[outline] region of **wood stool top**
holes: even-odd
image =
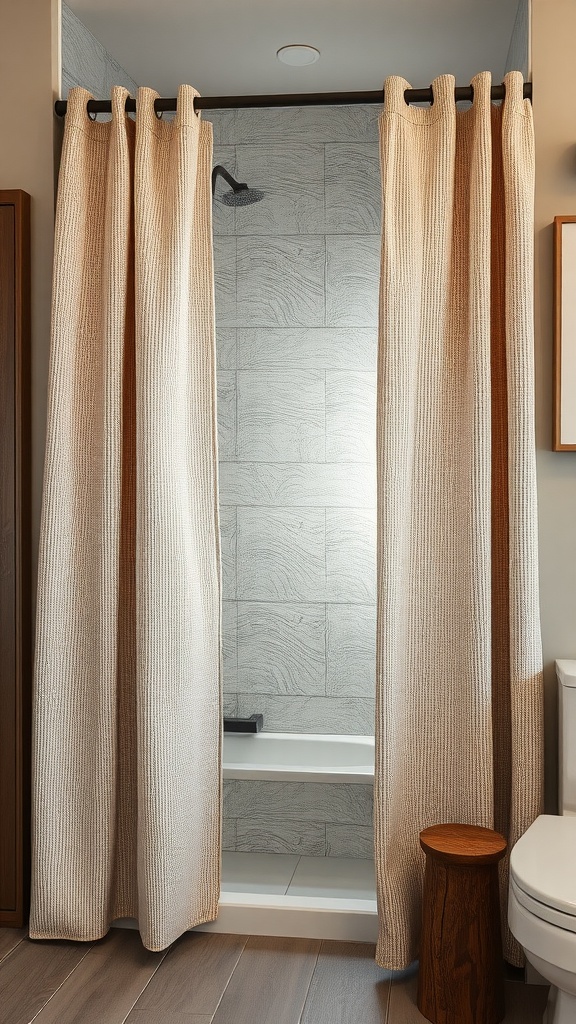
[[[503,836],[490,829],[472,825],[452,823],[435,825],[420,831],[420,844],[425,853],[439,860],[449,863],[470,865],[495,863],[503,857],[506,851],[507,843]]]

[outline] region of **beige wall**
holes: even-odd
[[[54,211],[54,133],[60,134],[52,114],[52,106],[59,87],[59,0],[27,0],[13,3],[3,19],[0,34],[0,95],[2,99],[2,131],[0,139],[0,189],[20,188],[31,194],[32,244],[32,424],[33,436],[32,469],[34,552],[37,545],[44,445],[46,405],[46,387],[49,339],[49,321]]]
[[[547,801],[549,810],[556,811],[556,687],[553,666],[555,657],[576,658],[576,453],[551,451],[552,359],[552,222],[555,215],[576,213],[576,128],[574,40],[576,36],[576,3],[572,0],[532,0],[532,61],[536,147],[536,199],[535,208],[536,276],[535,326],[536,342],[538,470],[541,595],[541,608],[547,696]]]

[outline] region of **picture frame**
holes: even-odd
[[[576,215],[554,217],[554,378],[553,433],[552,450],[557,451],[576,451]]]

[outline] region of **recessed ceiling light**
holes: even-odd
[[[282,47],[277,52],[277,58],[282,62],[288,65],[297,67],[309,65],[315,63],[320,57],[320,51],[313,47],[308,45],[295,44]]]

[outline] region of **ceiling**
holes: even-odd
[[[389,74],[401,74],[415,87],[427,86],[440,73],[453,73],[460,85],[480,70],[491,70],[497,82],[501,81],[519,0],[67,0],[69,6],[138,84],[151,86],[165,96],[174,95],[179,82],[192,83],[203,95],[214,95],[378,89]],[[303,68],[286,67],[276,59],[276,50],[290,43],[306,43],[321,50],[319,63]]]

